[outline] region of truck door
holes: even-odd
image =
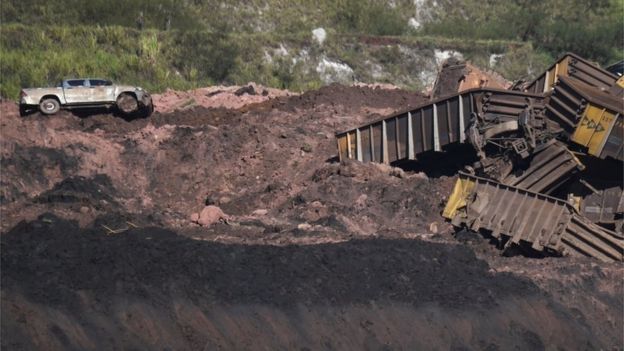
[[[87,103],[90,101],[90,89],[88,86],[88,81],[83,79],[75,79],[71,80],[66,80],[63,85],[63,89],[65,98],[68,104]]]
[[[100,79],[89,79],[92,100],[90,101],[97,102],[109,102],[114,101],[115,97],[114,96],[114,88],[111,82],[106,80]]]

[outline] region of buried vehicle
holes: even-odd
[[[534,81],[523,85],[515,84],[512,90],[479,87],[444,95],[425,104],[337,134],[339,158],[390,164],[413,162],[426,153],[448,153],[452,144],[466,143],[472,146],[479,161],[466,166],[467,173],[461,173],[442,215],[456,226],[481,232],[496,239],[505,249],[512,246],[535,253],[575,254],[594,257],[604,261],[624,261],[624,137],[624,79],[573,54],[566,54]]]
[[[153,103],[150,94],[146,91],[139,87],[113,84],[110,80],[89,78],[63,80],[57,87],[21,89],[19,101],[20,114],[23,115],[32,110],[38,109],[42,114],[51,115],[56,113],[63,109],[94,108],[108,108],[115,107],[122,113],[126,115],[139,114],[149,116],[153,111]]]

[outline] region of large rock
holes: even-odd
[[[194,214],[190,217],[193,221],[203,226],[209,226],[220,221],[228,221],[228,216],[217,206],[211,205],[207,205],[209,206],[205,206],[199,214]]]

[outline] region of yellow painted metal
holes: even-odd
[[[576,129],[571,140],[578,144],[588,147],[588,154],[599,157],[609,132],[616,120],[616,115],[614,112],[593,104],[588,104]]]
[[[453,219],[456,215],[458,210],[466,206],[466,201],[467,197],[471,194],[474,189],[476,184],[473,180],[459,178],[455,184],[453,191],[446,204],[445,208],[443,212],[443,217],[449,219]]]
[[[580,212],[581,208],[582,197],[580,196],[576,196],[573,194],[569,194],[568,197],[568,201],[577,212]]]
[[[554,86],[558,81],[558,76],[568,76],[568,71],[570,56],[565,56],[550,69],[546,75],[547,79],[545,79],[544,84],[545,84],[544,93],[552,90]]]

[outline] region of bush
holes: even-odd
[[[173,40],[171,44],[172,60],[173,66],[180,70],[190,79],[195,79],[217,81],[221,81],[228,77],[234,65],[239,50],[234,41],[230,40],[228,35],[223,32],[219,33],[195,31],[188,32],[178,32],[173,36]],[[191,77],[191,72],[195,72],[196,77]]]
[[[388,36],[389,35],[400,35],[406,32],[406,23],[398,9],[391,7],[386,3],[373,0],[344,0],[336,2],[335,16],[333,22],[336,27],[341,28],[345,31],[363,34]]]

